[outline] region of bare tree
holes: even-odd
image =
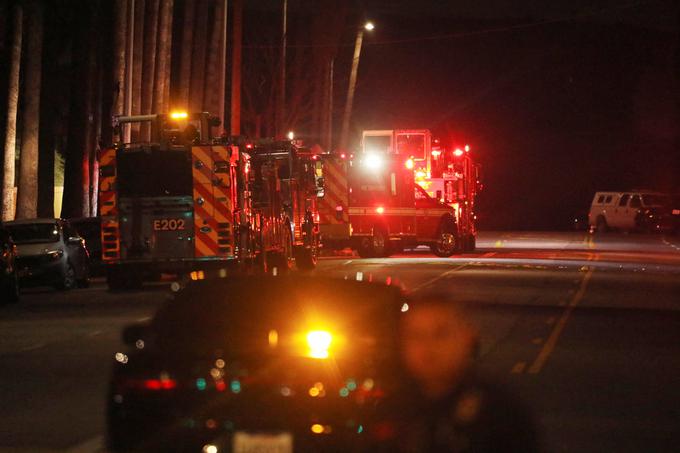
[[[16,217],[21,219],[37,217],[38,184],[38,148],[39,136],[41,73],[43,17],[42,5],[37,2],[29,3],[27,27],[26,72],[24,91],[22,117],[22,130],[20,162]]]
[[[191,80],[191,76],[193,47],[193,40],[196,6],[195,2],[189,1],[185,1],[183,23],[182,30],[181,51],[179,70],[179,86],[177,99],[175,101],[178,105],[185,109],[189,107],[189,96]]]
[[[14,202],[15,167],[16,129],[19,92],[19,79],[21,60],[23,12],[21,4],[17,2],[14,7],[13,24],[13,35],[10,59],[8,93],[6,132],[4,153],[2,203],[2,220],[13,220],[15,215]]]
[[[124,107],[126,47],[127,23],[128,0],[116,0],[114,11],[115,13],[114,28],[114,63],[113,67],[114,81],[114,93],[112,107],[113,111],[112,114],[122,114]]]
[[[194,25],[194,33],[192,45],[192,57],[190,81],[190,90],[188,94],[188,106],[190,110],[194,112],[202,110],[203,95],[205,88],[205,73],[206,59],[207,35],[209,12],[209,4],[207,0],[200,0],[197,6],[196,21]]]
[[[142,111],[142,76],[143,60],[148,56],[143,54],[145,38],[145,0],[135,0],[134,7],[134,23],[133,62],[131,86],[132,92],[132,115],[139,115]],[[134,124],[131,130],[132,141],[139,141],[140,129],[139,124]]]
[[[157,63],[155,75],[154,97],[153,104],[155,112],[163,112],[167,109],[168,103],[166,85],[169,81],[170,65],[170,61],[169,57],[171,46],[173,0],[161,0],[159,14],[158,39],[156,62]]]
[[[148,114],[152,113],[153,103],[153,96],[156,66],[156,52],[158,25],[159,0],[147,0],[146,5],[145,24],[144,26],[146,34],[144,41],[144,54],[142,76],[142,114]],[[150,124],[144,122],[141,127],[141,137],[142,141],[146,141],[150,140]]]

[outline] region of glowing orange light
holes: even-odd
[[[328,331],[320,330],[315,330],[307,333],[307,344],[309,348],[309,352],[308,353],[309,357],[323,359],[329,356],[328,350],[332,341],[332,335]]]
[[[170,117],[173,119],[185,119],[188,117],[188,113],[183,111],[182,111],[171,112]]]
[[[313,424],[310,429],[315,434],[321,434],[324,432],[324,428],[323,425],[319,424]]]
[[[405,162],[405,167],[410,170],[414,168],[414,160],[410,158]]]
[[[454,152],[454,156],[458,157],[462,156],[464,152],[461,149],[457,148]]]
[[[381,214],[385,213],[384,212],[384,207],[381,206],[376,208],[376,213]]]

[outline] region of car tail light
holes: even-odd
[[[176,389],[178,386],[178,382],[174,379],[164,377],[159,378],[148,378],[144,379],[136,378],[125,378],[119,381],[118,385],[120,389],[144,391],[167,391]]]

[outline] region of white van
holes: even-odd
[[[670,210],[670,197],[662,193],[647,191],[631,191],[629,192],[597,192],[592,201],[588,217],[591,231],[604,232],[613,229],[624,231],[640,230],[649,232],[654,231],[664,231],[671,227]]]

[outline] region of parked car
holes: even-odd
[[[65,290],[71,289],[77,286],[83,287],[89,285],[89,258],[84,239],[79,236],[69,223],[61,219],[43,218],[6,222],[5,226],[9,231],[17,247],[17,267],[19,271],[22,284],[43,284],[52,285],[58,289]]]
[[[659,232],[672,231],[673,223],[671,215],[671,198],[666,194],[648,191],[630,191],[628,192],[597,192],[594,196],[588,216],[589,227],[593,230],[601,233],[611,230],[653,232]]]
[[[73,218],[68,220],[69,223],[85,241],[85,244],[89,254],[90,272],[91,275],[104,276],[104,265],[102,259],[101,230],[101,217],[82,217],[80,218]]]
[[[115,451],[226,451],[255,451],[290,452],[294,442],[296,451],[375,451],[375,433],[380,424],[383,401],[394,389],[398,373],[395,367],[397,321],[405,303],[401,291],[397,287],[325,278],[255,276],[238,279],[199,280],[191,283],[161,308],[150,323],[127,326],[122,335],[129,349],[116,354],[107,402],[108,451]]]
[[[16,264],[16,247],[7,229],[0,225],[0,303],[15,302],[19,300],[19,282]]]

